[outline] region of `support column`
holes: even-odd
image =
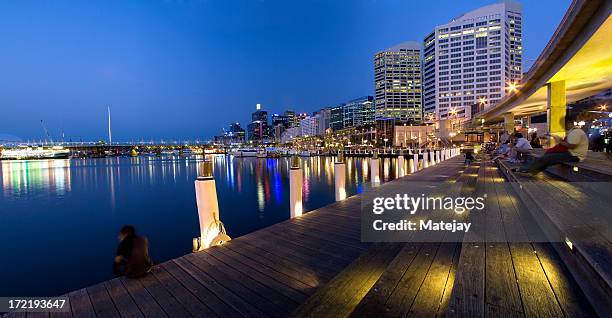
[[[418,153],[416,151],[413,155],[412,163],[413,165],[411,167],[411,173],[414,173],[418,171],[419,159]]]
[[[430,157],[430,165],[432,166],[436,165],[435,154],[435,152],[432,148],[429,153]]]
[[[303,212],[302,201],[302,196],[303,178],[301,169],[299,165],[299,158],[295,155],[292,160],[292,164],[290,170],[290,217],[292,218],[296,217],[301,216]]]
[[[422,155],[423,157],[423,167],[424,169],[429,167],[428,155],[429,155],[428,151],[426,150],[425,150]]]
[[[198,214],[200,229],[200,237],[193,240],[193,250],[196,251],[204,249],[214,245],[218,245],[231,239],[225,233],[224,229],[219,217],[219,211],[215,180],[213,177],[213,166],[211,161],[204,161],[201,165],[201,171],[195,182],[196,201],[198,210]]]
[[[379,165],[378,152],[374,150],[373,155],[373,156],[371,160],[371,165],[370,169],[371,173],[371,183],[373,187],[380,185]]]
[[[436,150],[435,152],[436,158],[436,163],[440,163],[441,161],[440,150]]]
[[[565,128],[566,106],[566,96],[565,81],[558,81],[547,84],[547,89],[548,93],[547,116],[548,129],[550,134],[554,134],[565,138],[566,126]],[[550,138],[551,146],[553,146],[554,139]]]
[[[337,157],[337,161],[334,165],[335,183],[335,197],[336,201],[341,201],[347,198],[346,192],[346,188],[345,183],[346,183],[345,172],[345,165],[343,156],[340,153]]]
[[[503,114],[504,122],[504,129],[509,133],[507,134],[511,134],[513,133],[515,129],[514,116],[515,115],[510,112]]]

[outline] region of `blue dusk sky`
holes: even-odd
[[[42,139],[44,134],[39,121],[44,120],[52,136],[57,140],[64,131],[67,140],[91,140],[106,139],[106,107],[111,106],[114,140],[207,139],[221,131],[229,122],[238,121],[245,127],[257,102],[272,113],[290,109],[307,112],[373,93],[373,55],[377,51],[408,40],[421,41],[436,25],[446,23],[461,14],[495,1],[430,0],[426,1],[358,0],[337,1],[201,0],[154,0],[54,1],[0,0],[0,134],[11,134],[26,139]],[[543,1],[523,1],[524,62],[529,67],[544,47],[570,4],[569,0]]]

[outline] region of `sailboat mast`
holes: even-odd
[[[111,123],[111,118],[110,107],[107,107],[108,113],[108,133],[109,145],[112,145],[112,140]]]

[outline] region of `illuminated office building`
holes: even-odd
[[[438,26],[424,39],[423,78],[423,102],[424,120],[460,117],[470,118],[470,107],[488,108],[495,104],[507,93],[513,90],[521,79],[522,71],[522,17],[520,4],[513,1],[507,1],[482,7],[462,15],[443,25]]]
[[[422,119],[422,98],[421,75],[421,48],[419,43],[415,42],[405,42],[377,53],[374,57],[375,91],[375,101],[374,103],[376,119],[385,119],[392,118],[399,122],[420,122]]]

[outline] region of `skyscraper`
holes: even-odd
[[[513,1],[504,1],[474,10],[454,19],[446,24],[438,26],[424,39],[423,84],[424,89],[423,98],[425,120],[432,119],[443,119],[451,117],[470,117],[470,112],[464,107],[469,106],[486,108],[493,105],[512,89],[521,78],[522,72],[522,17],[520,4]]]
[[[331,129],[335,131],[340,130],[344,128],[344,104],[340,104],[331,108],[331,116],[330,123]]]
[[[405,42],[377,53],[374,57],[375,89],[375,115],[376,119],[393,118],[400,122],[420,122],[422,119],[422,98],[421,75],[421,51],[420,44],[416,42]]]
[[[252,113],[252,122],[248,126],[248,135],[249,140],[259,141],[264,139],[269,138],[269,134],[270,130],[268,124],[268,115],[267,111],[261,110],[260,104],[257,104],[257,110]]]
[[[360,98],[355,99],[343,104],[343,114],[344,128],[361,126],[365,125],[374,124],[375,113],[375,109],[373,103],[373,96],[365,96]]]

